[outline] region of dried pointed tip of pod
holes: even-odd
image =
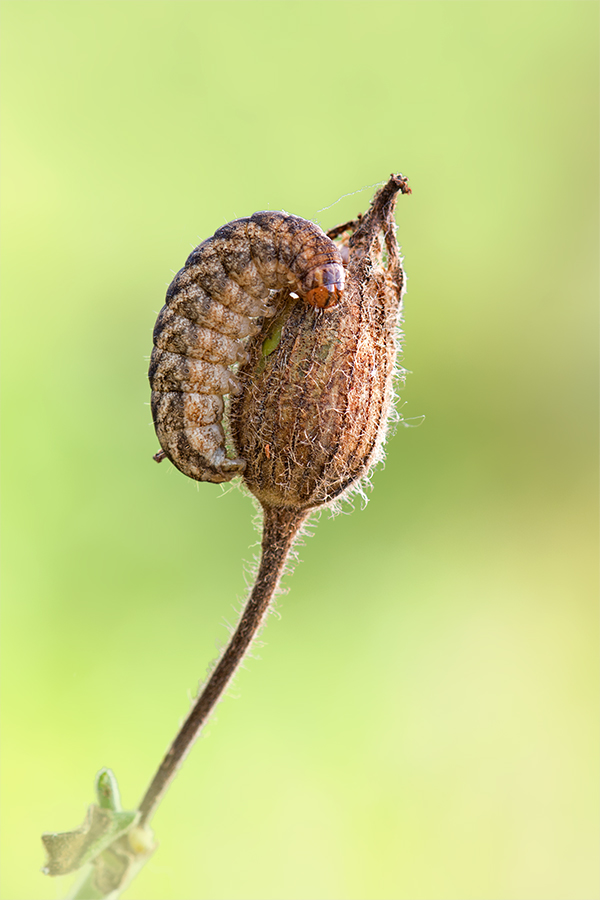
[[[395,232],[394,210],[398,193],[410,193],[406,178],[396,174],[376,193],[368,213],[351,223],[345,289],[336,307],[322,311],[304,303],[290,303],[270,327],[246,345],[250,358],[238,371],[242,392],[232,399],[230,414],[231,430],[236,453],[247,461],[243,482],[264,506],[306,510],[331,502],[367,474],[371,466],[380,459],[392,407],[398,333],[405,279]]]

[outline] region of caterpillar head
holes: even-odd
[[[345,282],[345,274],[343,264],[330,263],[310,271],[303,280],[302,298],[310,305],[319,309],[330,309],[338,303],[342,295]]]

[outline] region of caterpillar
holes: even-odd
[[[230,366],[247,361],[244,339],[261,331],[261,321],[274,315],[277,291],[288,290],[316,309],[327,310],[338,304],[344,288],[344,268],[342,256],[333,241],[313,222],[281,212],[264,211],[226,224],[195,248],[168,288],[165,303],[158,316],[153,335],[154,346],[150,361],[151,407],[156,433],[162,449],[154,458],[159,462],[166,457],[184,474],[198,481],[225,482],[244,472],[245,460],[227,457],[223,419],[225,394],[239,392],[240,384]]]

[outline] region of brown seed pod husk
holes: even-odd
[[[243,482],[264,507],[308,510],[332,502],[365,477],[374,463],[380,460],[393,404],[399,326],[405,278],[395,232],[394,212],[398,193],[411,193],[405,177],[393,174],[385,186],[377,192],[367,214],[346,225],[350,235],[345,287],[339,305],[324,311],[296,301],[286,290],[279,293],[277,315],[245,346],[250,358],[238,371],[242,391],[231,401],[230,426],[235,453],[246,461]],[[333,229],[330,236],[339,237],[340,229]]]

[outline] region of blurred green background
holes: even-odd
[[[244,567],[257,551],[251,501],[239,491],[190,482],[166,464],[156,467],[146,372],[153,323],[169,281],[194,246],[223,223],[261,208],[285,209],[330,227],[367,208],[376,184],[396,170],[409,176],[413,194],[400,200],[397,216],[407,271],[404,416],[427,416],[422,427],[398,429],[365,510],[320,521],[265,633],[260,662],[250,659],[153,821],[161,849],[124,896],[129,900],[585,900],[597,897],[596,440],[597,145],[598,3],[578,2],[40,2],[3,2],[4,228],[4,465],[3,900],[57,900],[67,885],[42,876],[41,831],[70,829],[81,822],[100,766],[115,769],[126,806],[136,805],[246,593]]]

